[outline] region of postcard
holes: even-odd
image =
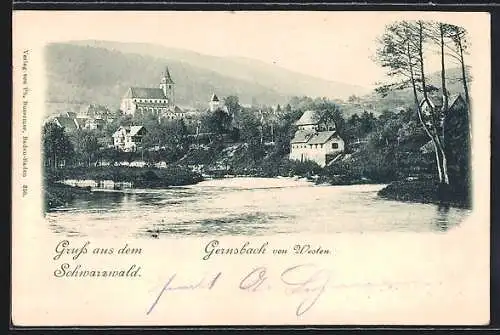
[[[249,11],[13,11],[12,321],[15,326],[371,325],[484,325],[489,323],[490,133],[490,14],[475,12]]]

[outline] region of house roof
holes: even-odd
[[[134,136],[138,134],[141,129],[146,129],[142,126],[120,126],[117,130],[113,135],[113,137],[118,136],[121,131],[123,130],[125,131],[127,135]]]
[[[420,147],[420,151],[423,153],[429,153],[434,152],[434,146],[432,141],[430,139],[427,143]]]
[[[72,119],[76,118],[77,114],[78,113],[69,111],[61,113],[60,117],[74,118]]]
[[[54,119],[59,125],[67,130],[74,130],[78,129],[78,127],[75,121],[75,119],[67,117],[57,117]]]
[[[309,139],[314,133],[315,132],[309,131],[300,130],[296,132],[294,137],[291,141],[292,145],[294,143],[307,143]]]
[[[134,87],[130,87],[125,96],[127,98],[151,99],[166,99],[166,97],[162,89],[160,88],[154,88]]]
[[[182,113],[183,111],[179,106],[175,105],[171,107],[167,110],[170,112],[178,113]]]
[[[145,127],[141,126],[131,126],[129,132],[130,130],[130,135],[133,136],[137,135],[139,131],[143,129]]]
[[[443,105],[443,101],[442,96],[428,96],[429,100],[433,108],[439,108]],[[450,108],[456,103],[459,98],[462,98],[461,94],[451,94],[453,95],[449,95],[448,100],[449,108]],[[422,98],[421,102],[420,103],[421,106],[425,104],[425,99]]]
[[[88,118],[76,118],[74,119],[76,123],[77,123],[79,128],[80,128],[84,127],[86,123],[88,120]]]
[[[318,111],[308,110],[304,112],[299,120],[295,122],[295,125],[311,125],[318,124],[320,120],[322,115]]]
[[[336,131],[323,131],[321,132],[315,133],[309,140],[307,143],[308,144],[323,144],[327,142],[331,138],[335,135],[336,135]]]

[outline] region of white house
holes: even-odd
[[[117,130],[113,135],[113,143],[114,147],[120,150],[125,151],[135,151],[142,141],[143,136],[146,134],[146,129],[142,126],[120,126]]]
[[[294,124],[299,127],[290,143],[290,152],[289,159],[302,161],[309,160],[316,162],[321,166],[325,166],[336,156],[344,151],[345,147],[345,142],[338,134],[335,128],[334,124],[326,124],[322,122],[322,116],[320,112],[310,111],[306,111],[299,120]]]

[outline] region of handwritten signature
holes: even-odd
[[[279,280],[279,287],[285,289],[285,293],[289,295],[303,295],[302,299],[296,309],[296,315],[301,316],[311,309],[317,302],[320,297],[324,292],[330,280],[330,271],[320,268],[313,264],[301,264],[287,268],[280,273]],[[178,277],[175,273],[168,279],[148,310],[146,314],[149,315],[155,308],[164,294],[169,291],[182,290],[212,290],[222,277],[222,272],[219,272],[214,275],[204,277],[189,284],[177,285],[174,280]],[[241,290],[253,293],[275,289],[271,284],[271,275],[266,267],[257,267],[244,276],[241,280],[238,287]]]

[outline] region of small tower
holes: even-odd
[[[220,102],[219,99],[215,93],[214,93],[209,103],[209,107],[211,112],[215,112],[220,106]]]
[[[173,106],[174,104],[174,99],[175,93],[174,88],[175,84],[172,79],[167,66],[161,80],[160,87],[162,89],[165,96],[167,100],[167,102],[169,106]]]

